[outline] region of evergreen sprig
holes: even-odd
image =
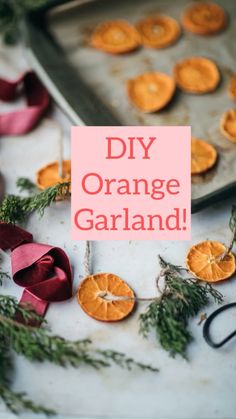
[[[164,289],[160,297],[158,297],[152,302],[148,306],[146,311],[140,315],[140,332],[145,338],[153,328],[162,347],[166,350],[173,356],[179,353],[182,357],[187,358],[187,347],[193,338],[191,333],[188,329],[188,323],[189,319],[197,314],[205,306],[209,303],[211,296],[215,302],[221,303],[223,299],[222,294],[215,289],[209,284],[202,285],[199,281],[193,278],[186,278],[181,275],[182,268],[168,263],[160,257],[160,264],[162,269],[161,274],[165,282]]]
[[[2,271],[0,271],[0,285],[2,285],[3,281],[6,279],[10,279],[10,275],[6,272]]]
[[[3,271],[0,269],[0,287],[6,279],[9,280],[10,278],[10,276],[7,272]],[[0,257],[0,261],[1,263],[1,259]]]
[[[46,408],[42,405],[38,405],[32,401],[33,400],[28,399],[26,394],[22,392],[15,392],[11,390],[11,388],[4,383],[3,385],[0,385],[0,397],[4,402],[8,409],[12,412],[16,414],[20,413],[22,411],[26,411],[26,410],[30,411],[34,413],[42,413],[48,416],[55,415],[56,413],[54,410]]]
[[[35,183],[33,183],[29,178],[23,177],[19,177],[16,182],[16,186],[18,187],[20,192],[26,191],[27,192],[30,194],[37,191],[37,187]]]
[[[13,358],[11,348],[8,347],[8,341],[5,336],[1,336],[0,343],[0,397],[3,401],[9,410],[16,414],[24,410],[24,411],[28,410],[35,413],[43,413],[47,415],[51,415],[55,413],[53,410],[43,407],[45,406],[38,405],[31,400],[27,398],[26,394],[22,392],[14,392],[11,387],[11,382],[10,378],[12,374],[13,370]]]
[[[10,43],[10,44],[14,43],[18,41],[20,32],[19,27],[22,20],[28,11],[39,9],[38,8],[49,3],[49,0],[0,0],[0,32],[3,36],[6,43]]]
[[[51,333],[46,321],[36,314],[26,306],[19,305],[15,298],[8,296],[0,295],[0,396],[10,410],[16,413],[26,409],[38,413],[52,414],[53,411],[42,406],[36,404],[27,398],[24,393],[15,393],[11,388],[11,382],[9,378],[13,367],[12,356],[12,352],[22,355],[30,361],[42,362],[47,361],[64,367],[70,365],[77,367],[84,365],[97,369],[109,367],[113,364],[123,368],[130,369],[136,367],[142,370],[146,370],[154,372],[159,370],[147,364],[141,363],[119,352],[111,350],[103,350],[95,348],[89,339],[74,341],[70,341]],[[15,319],[20,315],[26,321],[39,320],[43,321],[41,327],[32,327]]]
[[[64,183],[59,183],[42,191],[43,192],[36,193],[28,197],[24,197],[13,195],[9,195],[5,197],[0,208],[0,221],[8,223],[19,224],[23,223],[30,214],[36,211],[41,216],[43,216],[45,208],[51,205],[57,198],[64,199],[69,196],[70,190],[70,182],[62,182]]]
[[[112,350],[96,350],[97,353],[103,357],[108,361],[108,360],[114,363],[120,367],[123,368],[130,370],[134,367],[137,367],[142,370],[148,370],[152,372],[157,372],[160,370],[159,369],[150,365],[135,361],[133,358],[128,357],[123,353]]]

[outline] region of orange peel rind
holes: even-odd
[[[202,173],[208,170],[214,166],[216,162],[217,158],[217,151],[212,145],[201,139],[193,137],[191,140],[191,174],[193,175]]]
[[[78,288],[77,297],[79,303],[82,309],[91,317],[97,320],[107,322],[114,322],[119,321],[127,317],[131,313],[135,306],[134,293],[127,283],[118,276],[111,273],[98,273],[87,277],[82,281]],[[111,298],[105,299],[104,297],[106,295]]]
[[[129,52],[135,49],[140,46],[140,36],[136,28],[126,21],[121,19],[116,20],[112,20],[104,22],[97,26],[91,36],[90,41],[90,45],[95,48],[103,51],[109,53],[116,54],[120,54]]]
[[[216,64],[212,61],[204,57],[191,57],[183,60],[177,63],[174,68],[174,76],[177,84],[180,89],[184,91],[189,93],[202,94],[214,91],[218,85],[220,81],[220,74]]]
[[[177,41],[180,36],[181,32],[180,26],[176,20],[168,16],[164,15],[156,15],[158,16],[150,17],[146,18],[139,21],[136,26],[141,38],[141,43],[145,46],[151,48],[164,48],[169,46],[173,44]]]
[[[48,164],[37,171],[36,175],[36,184],[39,189],[42,190],[55,185],[58,183],[69,182],[71,181],[71,161],[69,160],[64,160],[63,163],[63,176],[62,178],[59,174],[59,165],[57,161],[52,162]]]
[[[236,109],[231,109],[223,114],[223,115],[220,122],[220,129],[225,138],[226,138],[231,141],[236,143]]]
[[[234,75],[230,80],[228,86],[228,93],[229,97],[233,100],[236,100],[236,75]]]
[[[195,245],[190,248],[187,254],[186,261],[186,265],[189,271],[196,277],[201,280],[212,283],[224,280],[230,278],[235,272],[236,267],[235,260],[235,256],[231,252],[225,255],[222,260],[222,256],[226,250],[226,247],[222,243],[215,241],[204,241]]]
[[[227,21],[227,16],[224,10],[218,5],[212,2],[198,2],[198,3],[187,8],[184,13],[182,17],[182,22],[183,26],[186,30],[198,35],[212,35],[217,33],[224,29],[226,25]]]
[[[144,112],[150,113],[155,112],[165,107],[169,103],[173,96],[176,88],[174,79],[168,75],[163,73],[155,72],[147,72],[127,81],[127,90],[128,96],[130,100],[136,107]]]

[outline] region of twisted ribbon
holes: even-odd
[[[69,260],[65,252],[60,248],[44,244],[32,242],[33,236],[26,231],[12,224],[0,223],[0,247],[2,250],[11,249],[11,259],[13,280],[18,285],[25,288],[19,303],[29,303],[36,313],[41,316],[45,315],[48,306],[50,302],[59,302],[71,298],[72,294],[72,274]]]
[[[34,127],[49,104],[49,94],[36,75],[31,71],[30,71],[20,76],[16,81],[11,81],[0,78],[0,99],[4,101],[13,101],[21,85],[23,86],[23,91],[26,97],[27,103],[27,107],[23,108],[23,109],[6,113],[0,114],[0,135],[21,135],[27,133]]]

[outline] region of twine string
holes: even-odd
[[[85,244],[85,248],[84,263],[84,268],[85,276],[87,276],[91,275],[91,259],[90,261],[91,253],[91,242],[87,240]]]
[[[156,282],[157,287],[158,291],[162,294],[160,296],[150,297],[139,297],[133,296],[133,297],[121,295],[114,295],[108,291],[101,291],[96,295],[99,297],[107,301],[144,301],[142,302],[149,301],[155,301],[161,299],[163,293],[158,285],[158,279]],[[87,240],[85,243],[84,265],[84,271],[85,277],[89,276],[92,274],[91,269],[91,242]],[[159,278],[165,274],[165,270],[163,268],[158,276]]]
[[[64,154],[63,139],[63,131],[62,127],[58,124],[59,130],[59,140],[58,157],[58,169],[59,177],[63,178],[64,173],[63,172],[63,158]]]
[[[109,291],[100,291],[102,292],[98,293],[98,296],[106,301],[152,301],[157,300],[160,298],[158,297],[139,297],[133,296],[135,297],[113,295],[114,294],[107,292]]]

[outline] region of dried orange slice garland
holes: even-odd
[[[231,277],[235,272],[236,268],[235,259],[234,255],[230,252],[228,253],[222,258],[227,249],[222,243],[215,241],[205,241],[191,247],[187,255],[186,262],[187,267],[190,272],[196,277],[204,281],[209,282],[216,282],[224,280]]]
[[[125,53],[133,50],[137,48],[140,44],[140,37],[138,31],[131,24],[124,20],[110,20],[112,21],[107,21],[101,24],[96,28],[92,34],[90,41],[91,46],[95,48],[109,53],[118,54]]]
[[[177,84],[183,91],[191,93],[201,94],[209,92],[214,91],[219,83],[220,79],[220,74],[218,69],[214,62],[206,58],[202,57],[190,57],[176,64],[174,68],[174,76]]]
[[[62,178],[59,174],[59,165],[56,161],[49,164],[43,167],[37,172],[36,177],[36,183],[38,188],[42,190],[55,185],[58,183],[66,182],[70,182],[71,180],[71,161],[69,160],[64,160],[63,163],[63,176]]]
[[[127,84],[127,88],[128,96],[130,100],[136,107],[145,112],[155,112],[161,109],[167,105],[173,97],[175,90],[175,83],[173,78],[163,73],[155,72],[148,72],[140,75],[133,79],[128,80]]]
[[[229,97],[233,100],[236,100],[236,75],[234,76],[230,79],[230,81],[228,85],[228,93]]]
[[[227,21],[227,17],[225,11],[218,5],[214,3],[208,2],[200,2],[194,5],[187,8],[182,17],[182,23],[185,29],[195,34],[202,35],[211,35],[216,33],[222,30],[226,25]]]
[[[213,167],[216,162],[217,158],[217,152],[215,148],[210,144],[205,141],[198,138],[193,137],[191,141],[191,175],[203,173]]]
[[[233,142],[236,142],[236,109],[231,109],[223,114],[220,124],[220,128],[222,133],[225,137],[226,138]]]
[[[141,42],[144,46],[152,48],[164,48],[176,42],[180,35],[181,31],[180,26],[176,20],[168,16],[162,15],[158,15],[160,16],[150,17],[142,20],[137,24],[137,28],[139,32],[141,38]]]
[[[78,301],[83,310],[90,316],[97,320],[108,322],[113,322],[121,320],[128,316],[133,310],[135,303],[134,297],[135,297],[133,290],[119,277],[111,273],[99,273],[86,277],[80,284],[77,295]],[[124,300],[126,296],[128,300]],[[120,296],[122,299],[118,300]]]

